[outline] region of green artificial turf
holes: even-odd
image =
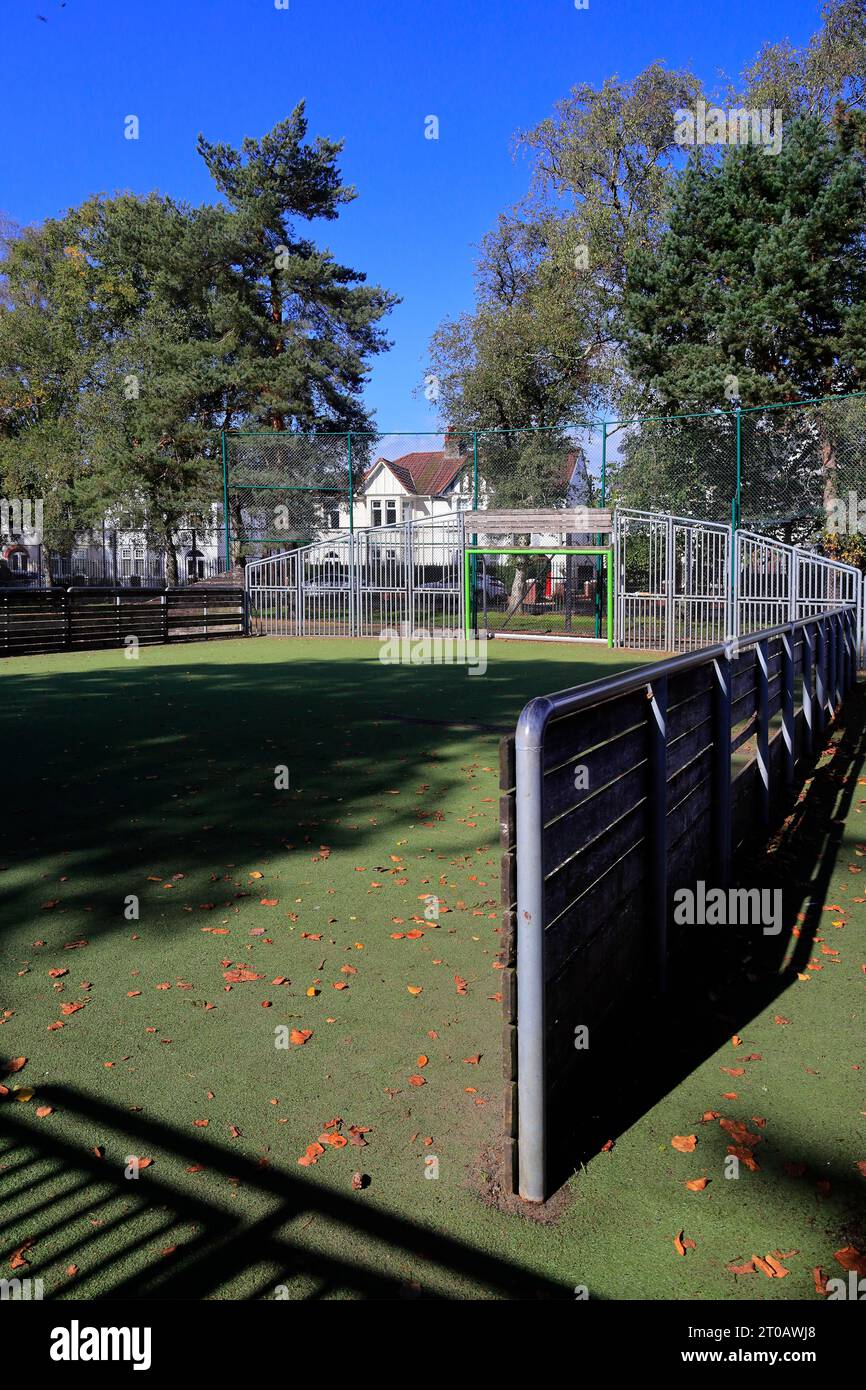
[[[851,835],[827,899],[846,908],[824,935],[841,954],[740,1030],[744,1046],[711,1057],[573,1180],[540,1222],[490,1202],[501,1119],[497,742],[527,699],[639,661],[607,649],[494,642],[483,677],[450,666],[382,666],[376,642],[257,640],[145,649],[134,662],[118,651],[9,660],[2,667],[5,805],[0,852],[3,1057],[27,1056],[1,1105],[4,1272],[27,1241],[18,1275],[43,1278],[46,1297],[571,1296],[583,1284],[594,1298],[811,1297],[813,1264],[834,1275],[833,1250],[857,1238],[858,1160],[864,1159],[863,914],[856,897],[857,796],[850,809]],[[708,1110],[765,1120],[761,1171],[724,1181],[725,1132],[699,1119]],[[778,1250],[792,1255],[786,1279],[732,1275],[725,1264]],[[652,1067],[671,1039],[635,1038],[635,1066]],[[351,1140],[301,1167],[297,1159],[327,1131]],[[306,1043],[275,1047],[277,1028],[311,1031]],[[760,1052],[736,1084],[718,1069]],[[672,1135],[698,1134],[695,1153],[674,1152]],[[679,1257],[672,1241],[681,1229],[697,1246]],[[129,1155],[152,1159],[136,1178],[127,1175]],[[424,916],[429,894],[442,904],[438,926]],[[781,1166],[800,1157],[808,1170],[795,1181]],[[685,1179],[711,1176],[704,1193],[686,1192]],[[275,789],[275,769],[286,766],[290,788]],[[238,967],[260,978],[226,981]]]

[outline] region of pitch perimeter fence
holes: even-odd
[[[569,1116],[587,1122],[590,1096],[616,1088],[616,1076],[600,1076],[606,1053],[604,1041],[648,992],[664,992],[669,963],[668,925],[673,891],[703,879],[720,888],[729,883],[737,850],[769,829],[773,808],[819,754],[826,730],[856,678],[856,611],[849,604],[639,669],[531,701],[521,713],[514,741],[514,773],[508,773],[509,748],[503,750],[504,899],[506,906],[503,985],[508,1089],[507,1128],[522,1198],[540,1202],[550,1194],[549,1146]],[[586,1028],[593,1045],[582,1051],[575,1043],[577,1028]]]
[[[0,656],[19,656],[56,652],[157,645],[183,641],[211,640],[242,635],[245,629],[245,601],[241,589],[205,586],[184,589],[72,588],[65,590],[0,590]]]
[[[270,546],[308,545],[328,532],[377,524],[370,510],[377,503],[384,524],[430,517],[432,497],[457,492],[471,508],[508,505],[508,497],[521,496],[521,504],[614,506],[700,518],[771,536],[788,545],[814,546],[828,529],[866,535],[866,391],[779,404],[664,415],[584,421],[556,428],[464,429],[417,433],[244,431],[222,433],[224,564],[228,570],[240,557],[260,558]]]

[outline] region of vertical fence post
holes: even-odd
[[[814,728],[816,736],[820,740],[823,736],[826,725],[826,665],[827,665],[825,621],[822,615],[816,626],[815,696],[814,706]]]
[[[673,519],[670,515],[666,518],[665,537],[666,553],[665,576],[666,598],[666,647],[668,651],[673,650],[674,642],[674,598],[675,576],[675,535]]]
[[[63,644],[66,649],[72,648],[72,609],[74,589],[70,587],[63,592],[63,606],[64,628]]]
[[[404,540],[403,544],[405,573],[405,599],[407,610],[406,618],[407,622],[407,634],[411,636],[415,629],[414,616],[414,558],[412,525],[410,520],[404,524]]]
[[[518,1145],[520,1197],[527,1201],[542,1202],[546,1195],[546,1120],[543,827],[543,749],[548,703],[543,697],[533,700],[520,715],[515,738],[516,797],[518,1032]]]
[[[728,655],[715,659],[713,666],[714,679],[713,692],[713,797],[715,870],[718,885],[723,886],[729,882],[731,873],[731,749],[732,661]]]
[[[168,644],[169,638],[168,605],[168,588],[167,585],[161,596],[162,635],[162,640],[163,644]]]
[[[766,827],[769,823],[770,815],[769,733],[769,643],[767,638],[758,643],[756,648],[757,708],[757,755],[759,814],[761,824]]]
[[[221,432],[221,452],[223,476],[223,489],[224,523],[225,536],[224,540],[226,573],[230,572],[231,566],[230,543],[229,500],[227,444],[225,428]]]
[[[353,483],[352,433],[350,429],[347,433],[347,455],[349,506],[349,535],[348,539],[349,559],[349,636],[359,636],[357,629],[356,577],[355,562],[354,509]]]
[[[735,507],[732,502],[732,524],[731,535],[732,539],[730,592],[731,616],[730,633],[733,638],[738,638],[740,634],[739,606],[740,570],[740,553],[741,549],[739,531],[734,521],[735,513]]]
[[[836,704],[836,678],[837,652],[835,615],[830,615],[827,621],[827,661],[826,684],[827,717],[828,723],[832,721]]]
[[[795,666],[794,657],[796,633],[793,625],[782,636],[782,724],[784,775],[785,788],[789,791],[793,788],[795,779],[795,735],[794,712]]]
[[[304,574],[303,551],[296,551],[296,560],[295,573],[296,593],[295,597],[297,617],[297,634],[303,637],[305,630]],[[353,541],[350,535],[349,541],[351,557]],[[350,566],[350,583],[351,581],[352,571]]]
[[[648,715],[648,756],[649,770],[648,802],[649,832],[648,836],[650,892],[649,906],[650,920],[655,922],[656,968],[659,993],[664,994],[667,988],[667,721],[668,683],[666,678],[661,678],[648,687],[649,704]]]

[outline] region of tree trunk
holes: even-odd
[[[518,556],[506,613],[506,618],[511,617],[521,608],[526,595],[526,562],[522,556]],[[519,536],[515,535],[515,545],[529,546],[532,538],[529,534]]]
[[[52,580],[49,548],[42,542],[39,547],[39,570],[41,583],[48,588],[52,588]]]
[[[167,527],[164,536],[165,582],[170,588],[178,585],[178,566],[177,555],[170,530]]]

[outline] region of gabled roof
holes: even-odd
[[[364,481],[364,487],[380,465],[388,468],[408,493],[419,495],[441,495],[467,464],[467,455],[452,456],[446,454],[444,450],[424,452],[412,452],[394,460],[379,458],[367,472]]]
[[[363,484],[364,488],[380,465],[388,468],[409,494],[441,496],[465,467],[468,461],[468,454],[457,455],[447,454],[445,450],[421,452],[412,452],[391,461],[381,456],[366,472]],[[563,456],[564,480],[566,487],[572,484],[575,467],[581,455],[578,450],[571,450]]]

